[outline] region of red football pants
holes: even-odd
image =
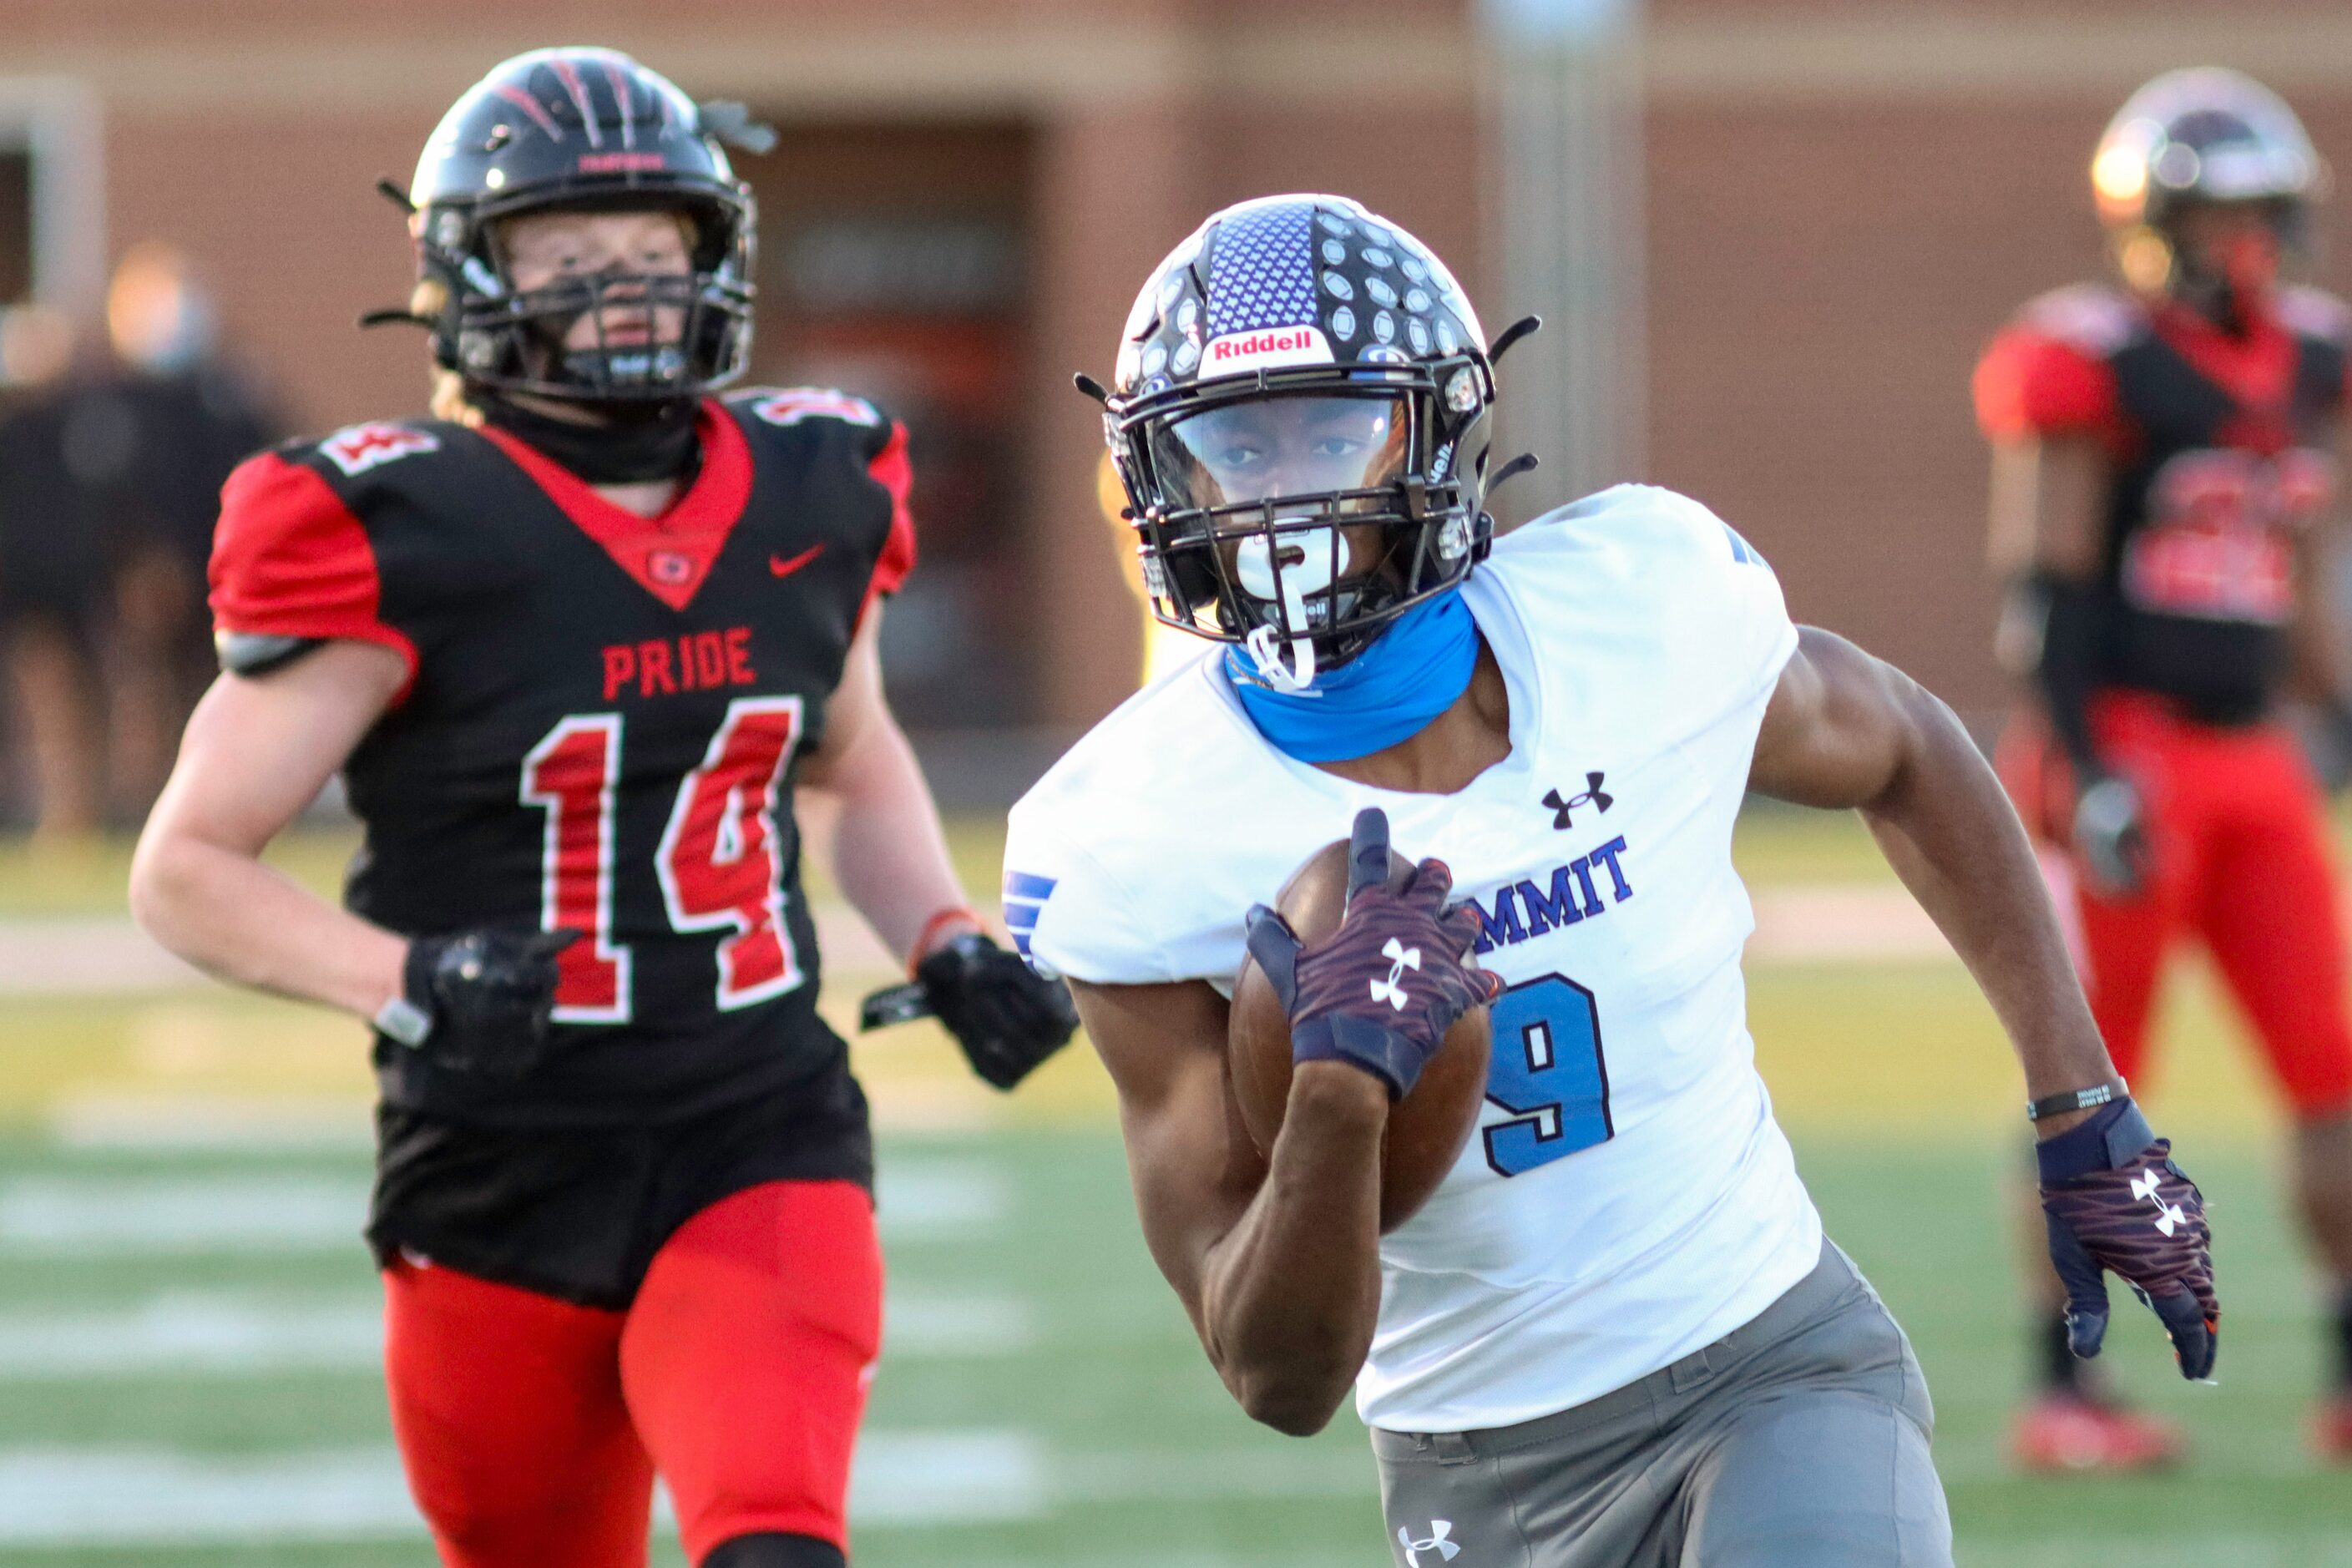
[[[2110,693],[2095,701],[2090,719],[2102,756],[2140,791],[2148,816],[2150,885],[2130,900],[2102,897],[2078,875],[2053,876],[2053,894],[2078,922],[2085,984],[2097,1024],[2117,1068],[2137,1086],[2141,1082],[2148,1021],[2166,958],[2179,938],[2193,933],[2205,942],[2225,983],[2248,1016],[2287,1098],[2299,1114],[2311,1118],[2352,1109],[2352,1023],[2347,1023],[2344,931],[2331,865],[2324,803],[2293,733],[2279,723],[2225,729],[2185,720],[2154,697]],[[2065,761],[2037,723],[2020,722],[2001,742],[2000,771],[2022,815],[2045,843],[2063,846],[2073,791]]]
[[[447,1568],[640,1568],[646,1563],[652,1481],[656,1471],[668,1485],[690,1562],[739,1536],[766,1531],[815,1537],[843,1547],[851,1453],[880,1335],[882,1267],[871,1202],[856,1183],[772,1182],[739,1192],[695,1215],[658,1251],[633,1305],[625,1312],[592,1309],[428,1265],[396,1260],[386,1271],[388,1378],[393,1423],[412,1489]]]

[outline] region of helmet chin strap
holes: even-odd
[[[1289,658],[1296,664],[1286,664],[1277,644],[1276,627],[1262,624],[1249,634],[1244,644],[1259,674],[1275,689],[1292,694],[1303,693],[1310,686],[1316,672],[1316,658],[1312,640],[1303,637],[1291,639]],[[1296,616],[1304,606],[1295,592],[1288,595],[1287,611]]]

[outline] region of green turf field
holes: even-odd
[[[0,1564],[341,1565],[430,1562],[401,1493],[373,1365],[373,1282],[354,1236],[366,1173],[358,1030],[320,1014],[192,990],[125,998],[0,1003]],[[1101,1075],[1081,1052],[1066,1055],[1008,1108],[965,1082],[942,1040],[915,1032],[860,1047],[885,1122],[885,1231],[892,1265],[892,1332],[871,1409],[856,1496],[862,1565],[1121,1564],[1121,1568],[1368,1564],[1387,1562],[1369,1457],[1351,1419],[1305,1443],[1256,1430],[1226,1400],[1139,1245]],[[2190,975],[2168,1011],[2159,1119],[2212,1201],[2228,1326],[2218,1389],[2180,1386],[2145,1313],[2120,1312],[2113,1353],[2127,1387],[2193,1423],[2199,1454],[2186,1473],[2137,1482],[2025,1481],[2003,1469],[2000,1434],[2020,1369],[2001,1181],[2022,1159],[1999,1038],[1955,963],[1759,963],[1750,979],[1759,1055],[1832,1229],[1876,1281],[1916,1342],[1939,1405],[1938,1451],[1968,1564],[2352,1565],[2352,1476],[2321,1472],[2302,1449],[2302,1419],[2320,1364],[2308,1286],[2263,1138],[2264,1094],[2202,979]],[[1866,839],[1835,820],[1771,817],[1748,825],[1739,852],[1759,886],[1876,879]],[[0,917],[108,910],[119,856],[0,862]],[[331,878],[341,845],[314,840],[287,856],[300,875]],[[973,826],[958,842],[975,883],[990,877],[990,834]]]

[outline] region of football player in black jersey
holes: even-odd
[[[433,335],[438,420],[365,424],[249,460],[226,487],[212,575],[224,672],[194,718],[133,868],[132,908],[162,942],[219,975],[371,1017],[383,1100],[371,1239],[386,1278],[391,1409],[413,1489],[449,1565],[611,1568],[645,1563],[653,1476],[667,1480],[690,1558],[706,1568],[839,1568],[851,1446],[879,1334],[880,1281],[866,1106],[839,1039],[818,1016],[816,938],[802,890],[795,791],[814,795],[837,879],[990,1082],[1009,1089],[1071,1033],[1068,1000],[998,947],[962,902],[928,790],[884,700],[875,645],[881,604],[912,563],[905,433],[862,399],[813,389],[705,395],[740,371],[750,331],[751,204],[712,132],[731,123],[621,54],[572,47],[509,59],[461,98],[431,137],[411,194],[422,280],[414,310]],[[339,769],[367,836],[339,910],[266,869],[257,854]]]
[[[2226,69],[2170,71],[2144,86],[2115,116],[2092,163],[2093,184],[2125,285],[2065,288],[2032,301],[1988,349],[1974,380],[1979,420],[1993,447],[1992,555],[2016,588],[2003,649],[2031,679],[2032,702],[2002,743],[2002,770],[2023,816],[2038,832],[2058,904],[2074,917],[2089,996],[2114,1063],[2140,1086],[2154,999],[2169,954],[2184,937],[2199,939],[2252,1024],[2293,1118],[2296,1194],[2307,1234],[2333,1284],[2334,1373],[2315,1425],[2321,1454],[2352,1462],[2352,1011],[2347,1010],[2345,934],[2323,799],[2277,702],[2294,691],[2349,729],[2332,595],[2342,531],[2341,456],[2352,453],[2347,395],[2352,320],[2341,300],[2284,281],[2325,183],[2323,163],[2291,109],[2261,84]],[[2042,1388],[2014,1434],[2019,1458],[2036,1469],[2135,1468],[2174,1461],[2182,1445],[2168,1426],[2110,1402],[2068,1351],[2068,1331],[2053,1299],[2039,1331]]]

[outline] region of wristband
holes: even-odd
[[[392,996],[373,1016],[373,1025],[377,1031],[405,1047],[419,1047],[431,1033],[433,1023],[431,1016],[404,994]]]
[[[2158,1142],[2153,1130],[2135,1102],[2125,1097],[2101,1108],[2085,1122],[2036,1144],[2035,1151],[2039,1177],[2043,1186],[2077,1179],[2095,1172],[2127,1168],[2141,1153]]]
[[[2127,1086],[2114,1081],[2047,1097],[2029,1102],[2025,1111],[2029,1121],[2037,1121],[2043,1117],[2095,1109],[2128,1094]]]
[[[933,938],[943,929],[958,923],[968,925],[975,934],[986,934],[985,923],[978,914],[968,907],[959,906],[941,910],[930,917],[921,928],[909,951],[907,968],[911,978],[933,949]]]

